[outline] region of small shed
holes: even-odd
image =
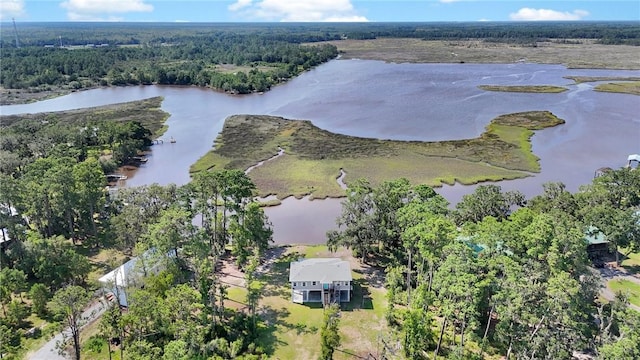
[[[609,242],[605,234],[595,226],[590,225],[585,233],[585,239],[587,243],[587,252],[590,259],[595,260],[602,260],[603,257],[609,255],[611,252],[609,246]]]
[[[630,154],[628,157],[628,162],[627,167],[633,167],[632,164],[634,161],[636,164],[636,169],[639,165],[640,167],[640,154]]]
[[[350,302],[353,289],[350,262],[337,258],[311,258],[297,261],[291,263],[289,279],[292,291],[292,301],[296,303],[313,302],[321,302],[325,304],[337,302]]]

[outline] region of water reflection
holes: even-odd
[[[595,92],[593,83],[574,84],[563,76],[640,76],[640,71],[598,70],[571,70],[555,65],[517,64],[392,64],[376,61],[336,60],[318,67],[262,95],[232,96],[206,89],[190,87],[141,86],[121,88],[107,88],[73,93],[67,96],[25,105],[1,106],[1,114],[55,111],[102,105],[160,96],[165,98],[161,107],[172,115],[167,121],[169,128],[164,138],[176,138],[176,143],[154,146],[148,162],[125,182],[129,186],[157,183],[164,184],[172,183],[183,184],[189,181],[189,166],[210,149],[226,117],[235,114],[264,114],[311,120],[320,128],[349,135],[404,140],[426,140],[431,141],[477,137],[490,120],[500,114],[536,110],[548,110],[567,121],[564,125],[536,132],[532,140],[533,151],[541,158],[542,172],[531,177],[499,183],[506,190],[518,189],[530,197],[542,191],[541,184],[550,181],[563,181],[571,192],[591,181],[595,169],[602,167],[616,168],[624,165],[628,154],[640,152],[640,103],[637,96]],[[340,200],[297,200],[285,199],[281,206],[268,208],[266,212],[273,222],[277,243],[323,242],[326,230],[333,228],[340,209]],[[570,90],[559,94],[531,94],[486,92],[476,87],[482,85],[565,85]],[[455,203],[465,194],[472,192],[475,187],[456,185],[438,189],[450,202]]]

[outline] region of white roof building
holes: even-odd
[[[170,251],[164,258],[157,255],[155,249],[149,249],[139,257],[135,257],[98,279],[102,285],[104,290],[109,293],[113,293],[118,299],[120,306],[128,307],[127,294],[127,289],[134,287],[137,288],[143,285],[144,278],[150,274],[156,274],[165,269],[165,263],[164,261],[167,257],[172,258],[176,256],[175,251]],[[140,261],[141,258],[145,261]]]
[[[292,290],[292,301],[297,303],[312,302],[322,302],[326,304],[333,302],[350,302],[353,288],[352,283],[353,279],[349,262],[336,258],[309,258],[290,263],[290,271],[289,280]]]
[[[628,156],[628,160],[627,167],[633,168],[632,166],[632,162],[636,162],[635,168],[634,169],[640,168],[640,154],[632,154]]]

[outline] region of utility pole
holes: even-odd
[[[16,48],[20,48],[18,37],[17,28],[15,20],[15,18],[12,18],[14,30],[15,40]]]

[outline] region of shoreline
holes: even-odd
[[[405,177],[413,183],[423,183],[433,187],[456,184],[473,185],[484,182],[528,177],[540,171],[539,158],[531,152],[531,137],[534,131],[563,124],[564,120],[558,118],[549,111],[529,111],[529,112],[505,114],[494,118],[479,137],[474,138],[434,142],[424,141],[401,141],[349,136],[330,132],[317,127],[307,120],[295,120],[263,115],[234,115],[226,119],[222,130],[215,142],[216,146],[191,165],[190,174],[215,169],[251,169],[249,175],[256,185],[260,197],[274,196],[280,200],[293,196],[298,199],[307,196],[314,198],[344,197],[344,186],[354,179],[362,177],[368,179],[374,187],[393,178]],[[275,147],[285,150],[273,156]],[[428,164],[417,168],[414,164]]]
[[[81,89],[68,90],[70,89],[32,92],[27,89],[5,89],[0,87],[0,106],[25,105],[53,99],[65,96],[78,92],[83,92],[98,89],[102,89],[124,87],[151,86],[184,87],[184,85],[170,85],[146,84],[144,85],[110,86],[94,86]],[[605,82],[603,81],[615,82],[619,81],[628,82],[638,81],[638,78],[630,78],[608,77],[600,79],[588,80],[583,80],[579,77],[575,76],[569,76],[564,78],[566,78],[574,81],[574,85],[584,82]],[[190,85],[186,87],[194,87],[201,89],[206,89],[220,93],[224,93],[230,96],[242,96],[251,94],[235,94],[229,93],[213,88],[194,85]],[[31,96],[15,97],[13,101],[7,101],[7,93],[12,93],[17,91],[28,95],[39,94],[43,96]],[[640,66],[638,69],[619,69],[602,67],[604,68],[578,68],[581,70],[640,70]],[[530,93],[543,92],[535,90],[531,91],[513,91],[516,92]],[[379,59],[361,59],[359,60],[380,61],[384,61]],[[431,63],[434,64],[456,64],[443,62],[441,63]],[[476,63],[479,64],[490,64],[495,65],[495,63]],[[347,60],[349,59],[334,59],[336,61]],[[502,91],[500,90],[494,90],[482,89],[488,91]],[[482,85],[480,86],[493,87],[493,85]],[[556,64],[564,66],[568,69],[572,69],[562,64]],[[497,63],[500,64],[508,65],[511,63]],[[552,64],[537,63],[543,65],[550,65]],[[609,91],[614,92],[623,93],[620,91]],[[538,85],[541,86],[553,86],[551,85]],[[423,62],[414,62],[418,64]],[[510,90],[501,90],[505,92]],[[284,84],[276,84],[279,86]]]
[[[441,40],[425,40],[405,38],[380,38],[371,40],[341,40],[311,43],[317,45],[327,43],[335,45],[339,52],[338,56],[330,61],[342,61],[354,59],[400,63],[433,64],[499,64],[510,65],[516,63],[529,63],[545,65],[560,65],[569,70],[640,70],[640,66],[636,59],[638,47],[626,45],[575,44],[571,45],[544,42],[538,47],[513,46],[499,43],[484,43],[481,39],[449,41]],[[57,88],[49,90],[29,89],[7,89],[0,87],[0,106],[20,105],[43,101],[67,95],[71,93],[102,88],[121,87],[96,85],[79,89]],[[623,58],[617,63],[601,59],[602,53],[609,54],[613,48],[617,50],[623,49]],[[243,96],[207,86],[186,85],[223,93],[233,96]],[[275,84],[272,88],[283,84],[304,74],[307,70],[282,83]],[[575,64],[568,61],[577,58],[581,59],[583,63]],[[591,49],[597,49],[596,54],[589,57]],[[621,79],[610,78],[597,81],[613,81]],[[124,85],[126,86],[146,86],[158,84]],[[531,52],[532,48],[539,52]]]
[[[336,46],[343,59],[377,60],[392,63],[413,63],[504,64],[527,63],[565,66],[568,70],[579,69],[640,70],[640,65],[637,60],[638,47],[629,45],[607,45],[597,44],[595,39],[580,39],[580,44],[564,44],[551,41],[537,41],[531,44],[520,45],[507,43],[487,42],[482,39],[454,40],[425,40],[414,38],[379,38],[364,40],[337,40],[325,42]],[[611,55],[613,50],[617,56],[613,59]]]

